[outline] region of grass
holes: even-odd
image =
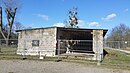
[[[103,62],[103,63],[112,64],[119,64],[130,65],[130,54],[126,54],[118,51],[106,49],[106,51],[109,53],[104,57]]]
[[[105,67],[119,69],[128,69],[129,71],[130,67],[130,54],[126,54],[118,51],[113,50],[105,49],[108,53],[104,58],[101,64],[101,67]],[[16,54],[16,52],[17,48],[2,47],[1,49],[0,56],[0,60],[22,60],[23,58],[23,56],[19,55]],[[97,65],[97,61],[93,61],[84,59],[72,58],[66,58],[68,59],[64,58],[60,58],[63,62],[78,63],[87,65],[91,65],[95,66]],[[39,56],[26,56],[27,60],[32,60],[45,61],[55,61],[59,58],[55,57],[46,57],[45,59],[41,60],[39,58]]]
[[[1,47],[0,45],[1,50],[0,55],[0,60],[23,60],[23,56],[22,55],[18,55],[16,54],[17,48],[13,47]],[[24,56],[28,59],[26,60],[39,60],[39,56]],[[41,61],[54,61],[58,58],[54,57],[46,57],[46,58]]]
[[[125,69],[126,69],[130,70],[130,54],[123,53],[118,51],[107,49],[105,49],[108,53],[104,58],[102,62],[102,66],[104,66],[112,68]]]
[[[11,47],[5,47],[1,46],[3,47],[0,46],[1,51],[0,52],[0,60],[7,59],[7,60],[14,59],[18,59],[19,57],[20,56],[16,55],[16,52],[17,48]]]

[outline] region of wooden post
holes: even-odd
[[[0,49],[0,54],[1,52],[1,47]]]
[[[0,45],[2,45],[1,41],[2,41],[0,38]]]
[[[55,61],[57,62],[61,61],[60,58],[60,42],[62,41],[58,40],[57,39],[58,43],[58,51],[57,49],[58,53],[58,60]]]
[[[59,61],[60,49],[60,40],[58,40],[58,59]]]
[[[0,31],[2,31],[2,7],[0,7]]]

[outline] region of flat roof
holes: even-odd
[[[85,32],[83,31],[87,32],[85,31],[91,32],[93,30],[103,30],[103,36],[105,36],[106,32],[107,34],[108,29],[93,29],[87,28],[89,29],[85,28],[72,28],[60,27],[47,27],[45,28],[38,28],[26,29],[20,30],[16,30],[16,32],[27,31],[33,30],[44,29],[56,28],[64,31],[69,31],[67,30],[72,31],[82,31]]]
[[[107,32],[109,30],[107,29],[96,29],[84,28],[72,28],[60,27],[46,27],[44,28],[34,28],[28,29],[16,30],[16,32],[26,31],[33,30],[44,29],[57,28],[63,29],[66,30],[103,30]]]

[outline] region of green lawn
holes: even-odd
[[[126,54],[118,51],[106,49],[105,50],[109,53],[104,57],[103,62],[103,63],[112,64],[121,64],[130,65],[130,54]]]
[[[113,68],[126,69],[130,70],[130,54],[123,53],[118,51],[107,49],[105,49],[108,53],[104,58],[102,62],[102,66]]]
[[[23,56],[22,55],[18,55],[16,54],[17,50],[17,48],[15,47],[1,47],[0,45],[1,50],[0,55],[0,60],[22,60],[23,58]],[[39,56],[24,56],[28,59],[26,60],[39,60]],[[46,61],[53,61],[57,59],[58,58],[52,57],[47,57],[43,60]]]
[[[19,57],[20,56],[16,55],[16,52],[17,48],[15,47],[6,47],[0,46],[1,51],[0,52],[0,60],[7,59],[5,60],[15,59],[19,59]]]

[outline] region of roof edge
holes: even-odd
[[[69,28],[63,27],[59,27],[53,26],[55,27],[51,27],[39,28],[34,28],[26,29],[16,30],[16,32],[25,31],[31,30],[44,29],[55,28],[59,28],[72,29],[85,30],[105,30],[107,33],[108,29],[96,29],[84,28]]]

